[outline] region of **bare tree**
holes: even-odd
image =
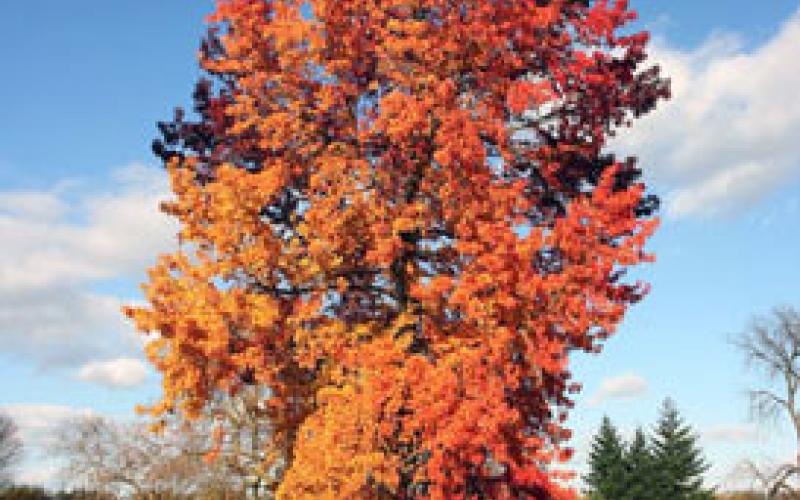
[[[198,496],[209,490],[232,490],[240,487],[236,479],[223,469],[205,461],[204,457],[210,446],[210,433],[205,429],[193,428],[183,424],[170,426],[157,433],[150,430],[144,422],[120,423],[101,417],[82,417],[64,422],[58,429],[50,447],[53,456],[60,458],[64,463],[62,474],[69,486],[97,489],[118,496],[132,496],[138,498],[160,498],[166,495],[185,495]]]
[[[12,469],[16,462],[21,458],[23,447],[21,437],[20,439],[18,429],[12,418],[4,413],[0,413],[0,486],[3,486],[11,482],[12,476]]]
[[[793,464],[788,464],[774,465],[764,464],[758,465],[754,462],[750,460],[745,460],[739,464],[734,472],[738,477],[739,483],[743,477],[750,478],[750,486],[751,490],[760,492],[756,498],[761,499],[775,500],[790,499],[797,499],[798,497],[795,492],[788,483],[785,474],[787,469],[793,467]]]
[[[753,416],[762,420],[767,420],[788,417],[794,431],[797,445],[797,455],[794,462],[781,465],[776,472],[765,477],[769,478],[767,490],[768,498],[774,498],[782,491],[786,491],[790,488],[789,481],[794,476],[800,477],[800,312],[790,307],[778,307],[768,317],[757,317],[752,320],[750,326],[734,340],[734,344],[744,353],[748,365],[766,376],[767,384],[764,388],[749,390],[749,397]]]
[[[268,389],[256,385],[244,386],[234,397],[229,394],[219,394],[206,406],[207,421],[215,422],[223,432],[224,438],[218,449],[218,459],[234,474],[242,478],[249,492],[252,497],[273,497],[285,465],[281,460],[283,453],[274,451],[273,430],[265,402],[268,398]]]

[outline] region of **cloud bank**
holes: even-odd
[[[672,80],[673,99],[661,104],[656,111],[636,122],[632,129],[621,131],[613,147],[640,157],[641,163],[659,185],[669,187],[665,197],[667,214],[672,217],[727,215],[758,202],[800,176],[800,141],[796,141],[796,132],[800,126],[800,100],[796,98],[800,82],[800,58],[795,54],[800,43],[800,11],[786,21],[779,31],[763,45],[746,51],[740,39],[732,35],[714,35],[698,48],[687,51],[672,48],[664,41],[656,41],[651,50],[652,58]]]
[[[134,278],[140,276],[157,254],[174,247],[175,224],[157,210],[159,202],[167,197],[166,175],[161,171],[140,166],[131,166],[115,172],[103,193],[92,193],[74,187],[49,191],[0,191],[0,240],[4,241],[0,263],[0,354],[21,355],[41,366],[76,366],[98,359],[111,359],[139,352],[140,342],[120,313],[120,306],[128,299],[117,294],[99,292],[102,287],[125,281],[125,295]]]

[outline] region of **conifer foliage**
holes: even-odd
[[[599,500],[606,499],[624,499],[629,483],[629,475],[626,462],[626,453],[625,444],[611,420],[606,415],[602,421],[600,428],[592,444],[589,459],[590,473],[583,478],[591,490],[591,498]]]
[[[608,417],[604,418],[592,444],[589,460],[590,471],[584,478],[591,499],[602,500],[710,500],[714,498],[713,493],[703,487],[703,475],[708,468],[697,442],[697,437],[680,416],[673,401],[668,398],[663,404],[658,422],[652,435],[648,436],[641,428],[637,428],[630,443],[624,441]]]
[[[168,169],[175,197],[163,207],[181,222],[181,250],[158,259],[145,288],[149,305],[126,310],[143,332],[156,333],[146,352],[163,377],[163,400],[150,411],[196,417],[211,400],[253,385],[269,389],[264,409],[273,431],[263,470],[277,475],[278,498],[569,498],[552,466],[568,459],[566,418],[575,386],[569,371],[570,352],[597,352],[631,305],[641,299],[647,287],[624,278],[626,269],[651,259],[642,248],[656,226],[657,199],[647,193],[634,160],[618,161],[605,150],[608,134],[651,109],[668,94],[668,84],[646,61],[647,34],[623,28],[636,17],[623,0],[459,0],[220,0],[200,54],[205,75],[194,91],[197,122],[178,109],[173,121],[159,124],[163,137],[153,145]]]
[[[621,498],[625,500],[649,500],[653,498],[652,484],[654,476],[657,472],[656,463],[653,456],[649,440],[643,429],[640,427],[636,429],[634,436],[627,449],[624,460],[627,477],[626,486],[626,490]]]
[[[656,427],[653,439],[653,458],[657,466],[656,483],[652,498],[659,500],[690,500],[710,499],[714,496],[703,488],[703,475],[709,468],[697,443],[698,438],[691,428],[682,419],[673,400],[667,399],[663,403],[659,420]]]

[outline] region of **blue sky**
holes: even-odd
[[[138,298],[137,285],[157,253],[171,249],[173,226],[154,211],[157,201],[165,196],[165,179],[148,151],[157,120],[169,117],[174,106],[187,104],[196,75],[195,52],[211,2],[138,0],[133,2],[31,0],[6,5],[0,41],[2,116],[0,139],[0,236],[5,242],[0,254],[0,405],[17,418],[29,443],[29,457],[19,473],[28,482],[48,482],[50,470],[35,465],[50,425],[59,418],[87,411],[126,418],[134,405],[158,396],[158,379],[132,360],[140,359],[138,341],[117,313],[119,304]],[[700,434],[714,467],[709,480],[724,484],[740,459],[781,460],[791,456],[791,434],[779,425],[758,430],[749,422],[743,391],[760,380],[743,370],[741,359],[725,339],[745,327],[750,316],[780,304],[800,305],[800,231],[800,147],[794,139],[800,116],[795,90],[800,84],[798,1],[690,0],[639,0],[640,25],[654,31],[653,56],[674,79],[676,99],[615,142],[615,149],[640,155],[654,189],[665,198],[664,223],[651,245],[659,260],[640,272],[653,286],[653,293],[633,310],[602,356],[575,358],[576,377],[586,385],[572,418],[578,452],[575,467],[582,468],[587,440],[605,413],[625,431],[654,422],[661,399],[670,395]]]

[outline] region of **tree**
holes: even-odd
[[[703,499],[713,499],[713,494],[703,488],[703,475],[709,468],[697,443],[697,438],[689,425],[685,424],[672,399],[666,399],[663,404],[653,440],[653,456],[655,472],[655,487],[650,498],[662,500]]]
[[[263,403],[267,397],[264,390],[254,386],[245,388],[233,397],[218,397],[205,408],[205,428],[217,433],[218,438],[210,448],[208,456],[220,461],[229,475],[240,478],[243,486],[256,498],[262,494],[273,490],[282,468],[282,464],[275,464],[270,460],[265,460],[265,449],[272,438],[272,429]],[[191,425],[197,427],[198,421]]]
[[[51,500],[52,496],[43,488],[39,487],[21,486],[10,486],[0,490],[0,499],[5,500]]]
[[[628,490],[628,473],[626,469],[625,446],[611,420],[606,415],[602,421],[600,428],[593,441],[589,459],[590,472],[583,479],[590,488],[590,498],[600,500],[614,500],[626,498]]]
[[[755,317],[748,328],[734,340],[734,344],[742,351],[749,366],[759,371],[766,376],[772,387],[749,391],[752,414],[757,418],[768,419],[783,415],[789,418],[798,445],[796,462],[781,465],[777,471],[771,474],[761,474],[767,481],[766,489],[769,497],[774,497],[782,491],[792,493],[789,481],[792,476],[800,477],[800,312],[790,307],[775,308],[770,317]]]
[[[646,285],[625,279],[626,269],[651,259],[642,248],[656,226],[657,199],[647,193],[634,159],[618,160],[606,150],[607,137],[668,96],[668,84],[654,67],[645,67],[647,35],[624,29],[635,16],[624,1],[553,0],[549,1],[339,0],[220,0],[200,54],[206,74],[194,90],[196,122],[177,109],[173,121],[158,124],[163,136],[152,145],[167,167],[175,197],[163,207],[180,221],[182,249],[157,261],[144,290],[149,306],[125,309],[141,330],[155,337],[146,351],[163,378],[163,400],[150,409],[155,417],[174,412],[191,420],[211,401],[253,386],[269,391],[265,407],[273,431],[264,451],[264,468],[283,471],[274,488],[280,498],[463,497],[570,498],[555,467],[570,457],[565,419],[577,386],[571,379],[568,360],[573,352],[598,352],[631,306],[646,294]]]
[[[105,493],[101,493],[88,490],[78,490],[51,492],[42,487],[24,486],[14,486],[0,490],[0,500],[115,500],[115,496]],[[167,500],[160,498],[156,500]]]
[[[733,473],[738,475],[750,479],[750,488],[752,493],[759,499],[774,500],[788,498],[798,498],[790,482],[791,474],[787,474],[787,470],[793,465],[778,463],[766,463],[758,464],[751,460],[743,460],[736,468]]]
[[[240,479],[222,466],[211,467],[203,458],[212,447],[211,432],[206,428],[191,428],[181,424],[162,429],[157,433],[149,431],[143,422],[119,423],[101,417],[81,417],[63,422],[55,433],[50,450],[53,456],[63,461],[62,476],[70,487],[87,488],[113,496],[133,496],[137,498],[167,498],[190,495],[198,497],[201,492],[212,489],[223,492],[241,492]],[[216,498],[227,498],[222,493]]]
[[[654,478],[656,470],[648,438],[641,427],[636,429],[633,439],[627,448],[624,459],[626,476],[627,476],[626,486],[626,490],[623,495],[619,497],[622,500],[651,500],[654,487]]]
[[[12,476],[12,468],[21,457],[23,449],[23,444],[19,434],[18,429],[13,419],[4,413],[0,413],[0,487],[4,486],[11,482]]]

